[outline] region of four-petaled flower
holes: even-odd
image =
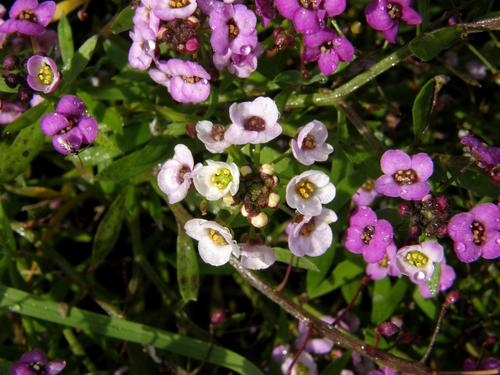
[[[320,215],[322,210],[322,204],[326,204],[330,202],[334,199],[336,192],[335,186],[330,182],[330,178],[323,172],[315,170],[310,170],[304,172],[297,176],[293,177],[287,185],[286,190],[286,201],[289,206],[296,209],[301,215],[315,216]]]
[[[239,170],[235,163],[229,163],[207,160],[207,165],[205,166],[199,163],[194,167],[192,175],[194,184],[196,189],[202,196],[211,201],[220,199],[226,196],[227,194],[234,195],[238,192],[240,176]]]
[[[55,1],[45,1],[39,4],[38,5],[38,0],[16,0],[9,11],[9,19],[0,25],[0,33],[8,34],[17,32],[21,34],[32,36],[39,36],[46,30],[45,28],[50,21],[56,9]]]
[[[188,236],[198,241],[198,251],[203,261],[214,266],[220,266],[228,262],[232,254],[239,258],[240,252],[239,246],[234,241],[231,233],[229,229],[213,221],[209,221],[202,219],[191,219],[185,223],[184,228]]]
[[[433,174],[433,163],[431,158],[425,153],[421,153],[411,156],[400,150],[388,150],[382,155],[380,163],[384,175],[378,178],[375,183],[375,188],[378,193],[391,197],[400,197],[406,200],[420,200],[429,193],[431,187],[427,180]]]
[[[372,263],[368,263],[366,269],[366,273],[371,279],[375,280],[379,280],[384,278],[388,275],[393,276],[399,276],[401,273],[398,268],[396,262],[396,257],[397,249],[396,245],[393,243],[386,248],[386,252],[384,256],[380,261]]]
[[[173,204],[182,201],[186,196],[192,184],[192,172],[194,165],[193,157],[191,151],[184,145],[180,144],[175,146],[174,151],[175,153],[173,158],[166,161],[162,166],[157,178],[158,185],[161,191],[167,195],[169,204]]]
[[[212,153],[222,153],[225,149],[232,144],[225,138],[225,134],[226,130],[223,124],[213,124],[212,122],[205,120],[201,120],[196,125],[196,134],[198,138],[203,142],[207,150]]]
[[[299,129],[297,139],[292,139],[290,142],[291,149],[294,156],[299,162],[305,165],[311,165],[317,161],[326,161],[328,157],[333,151],[333,147],[325,142],[328,136],[328,132],[325,126],[321,121],[314,120]]]
[[[38,55],[33,55],[27,60],[26,67],[28,72],[27,81],[28,85],[35,91],[40,91],[47,94],[53,92],[58,86],[60,79],[60,74],[54,61],[49,57]]]
[[[438,263],[442,261],[444,257],[443,247],[437,241],[425,241],[418,245],[405,246],[397,251],[396,258],[397,265],[401,273],[409,277],[411,281],[417,284],[427,283],[430,279],[434,271],[434,263]]]
[[[35,375],[39,374],[52,375],[56,375],[62,372],[67,363],[63,360],[49,361],[45,353],[40,349],[37,348],[30,352],[24,353],[18,361],[11,367],[11,375]]]

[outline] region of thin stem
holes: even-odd
[[[287,371],[287,375],[291,375],[292,373],[293,368],[298,361],[300,357],[300,355],[304,352],[306,347],[309,340],[312,335],[312,327],[310,323],[307,326],[307,332],[306,337],[305,337],[303,342],[298,350],[289,366]]]
[[[437,322],[432,336],[428,347],[424,355],[420,361],[423,365],[425,363],[429,356],[433,348],[443,320],[447,309],[447,308],[451,305],[445,302],[442,306],[441,309],[439,317]]]
[[[399,371],[403,371],[417,375],[424,375],[429,373],[428,369],[421,363],[408,361],[380,350],[367,351],[367,344],[360,339],[346,335],[330,325],[322,321],[305,310],[300,306],[294,303],[259,278],[251,271],[243,267],[238,260],[232,257],[229,262],[241,276],[251,285],[299,321],[304,322],[309,322],[315,331],[346,349],[355,351],[367,358],[378,362],[384,366],[392,368]]]
[[[431,372],[431,375],[493,375],[498,374],[498,369],[490,369],[488,370],[482,370],[462,371],[435,371]]]
[[[269,163],[270,164],[275,164],[284,159],[284,158],[288,158],[288,157],[291,153],[292,152],[290,148],[288,150],[281,154]]]
[[[290,275],[294,259],[295,259],[294,255],[291,255],[289,263],[284,277],[282,281],[275,289],[276,292],[280,292],[283,290],[287,283]]]
[[[496,74],[497,73],[497,69],[485,58],[483,54],[480,53],[472,44],[468,43],[467,46],[470,51],[479,59],[480,59],[483,64],[490,70],[492,74]]]
[[[334,327],[342,320],[347,313],[352,307],[357,299],[359,295],[362,290],[371,279],[369,275],[365,275],[362,279],[349,303],[347,307],[342,310],[342,311],[335,319],[330,326]]]

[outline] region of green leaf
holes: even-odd
[[[406,278],[398,279],[394,286],[391,286],[391,280],[387,277],[377,281],[376,280],[373,294],[372,303],[371,319],[372,323],[377,324],[381,323],[386,320],[392,315],[399,305],[405,294],[408,287],[408,282]]]
[[[273,79],[272,83],[274,83],[281,87],[297,86],[310,85],[314,83],[318,82],[323,84],[327,82],[328,78],[322,74],[317,74],[308,79],[304,79],[300,71],[296,70],[288,70],[280,73]]]
[[[439,29],[429,33],[424,34],[416,38],[409,43],[409,48],[412,54],[424,61],[428,61],[434,58],[444,50],[448,49],[460,39],[460,32],[457,28],[451,27],[447,27],[445,28]]]
[[[184,302],[195,301],[197,300],[199,285],[198,256],[191,238],[187,236],[182,226],[178,225],[177,248],[177,281],[178,279],[180,293]]]
[[[132,18],[134,14],[134,10],[132,6],[128,6],[122,10],[117,16],[114,21],[111,27],[112,31],[113,34],[117,34],[131,29],[132,27]]]
[[[9,262],[11,257],[15,252],[16,248],[16,244],[15,240],[10,224],[9,219],[6,214],[0,201],[0,261],[0,280],[2,279],[3,273],[7,270]]]
[[[364,267],[350,260],[346,260],[339,263],[333,270],[331,275],[322,282],[316,287],[308,293],[310,298],[316,298],[323,295],[331,292],[356,278],[359,275],[364,272]]]
[[[227,368],[242,374],[264,375],[262,371],[251,362],[234,352],[217,345],[212,345],[206,342],[159,329],[154,327],[117,318],[105,316],[74,307],[71,308],[66,316],[62,317],[60,313],[61,304],[49,301],[13,288],[0,286],[0,308],[7,309],[11,312],[55,323],[63,326],[74,327],[88,334],[97,335],[140,344],[144,346],[151,346],[190,358],[196,359]]]
[[[30,126],[25,128],[19,132],[14,141],[9,147],[1,149],[0,160],[0,182],[6,182],[12,180],[27,169],[32,161],[38,154],[42,148],[44,139],[44,136],[39,127],[38,123],[35,123]]]
[[[71,60],[69,69],[64,75],[60,84],[61,88],[58,90],[63,91],[72,83],[74,79],[80,75],[88,64],[94,52],[97,45],[98,37],[96,34],[83,43]]]
[[[124,123],[123,119],[120,113],[112,106],[106,106],[102,103],[94,99],[90,93],[78,90],[78,95],[84,102],[89,113],[94,116],[97,121],[102,129],[103,130],[109,129],[116,133],[121,134],[123,133],[123,129]]]
[[[64,65],[63,71],[69,68],[72,59],[74,54],[74,47],[72,31],[71,26],[65,14],[63,12],[59,21],[58,28],[58,37],[62,58]]]
[[[125,215],[125,205],[126,189],[124,189],[112,203],[108,209],[108,210],[99,224],[94,239],[90,264],[93,269],[97,268],[104,261],[107,256],[113,249],[118,239]]]
[[[97,175],[97,178],[104,180],[113,180],[116,182],[127,180],[149,170],[158,163],[166,159],[167,155],[171,153],[172,148],[171,144],[172,140],[170,137],[156,137],[154,139],[141,149],[115,161],[109,166]]]
[[[333,245],[320,257],[315,257],[310,260],[318,267],[318,272],[307,272],[306,281],[306,287],[308,294],[317,286],[322,282],[327,275],[335,257],[336,249]]]
[[[319,271],[318,267],[315,264],[305,257],[295,257],[293,261],[292,266],[309,270]],[[294,255],[288,249],[276,247],[272,247],[275,254],[277,261],[288,264],[290,263],[291,256]]]
[[[11,88],[6,84],[2,76],[0,79],[0,92],[11,93],[17,93],[18,91],[17,87]]]
[[[436,303],[433,299],[427,299],[423,298],[419,292],[418,287],[415,287],[415,289],[413,295],[412,294],[413,299],[417,305],[425,314],[428,317],[433,321],[434,321],[438,318],[439,309]]]
[[[432,296],[436,296],[439,290],[439,284],[441,273],[441,263],[435,263],[434,266],[434,271],[429,281],[428,281],[427,285]]]
[[[50,104],[47,100],[31,108],[26,111],[19,117],[14,121],[8,125],[3,129],[6,134],[17,132],[36,122],[38,122],[42,115],[46,113],[49,109]]]

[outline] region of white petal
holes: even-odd
[[[186,222],[184,226],[184,229],[187,235],[194,239],[199,241],[203,238],[207,237],[206,227],[205,229],[203,225],[209,221],[202,219],[191,219]]]

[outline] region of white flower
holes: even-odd
[[[239,178],[240,176],[238,168],[235,163],[229,163],[207,160],[207,166],[203,166],[200,162],[196,165],[193,171],[193,179],[196,190],[204,197],[208,200],[212,201],[222,198],[228,194],[234,195],[237,193],[239,186]]]
[[[311,165],[316,161],[327,161],[329,154],[333,152],[333,147],[325,142],[328,136],[328,132],[325,125],[322,122],[314,120],[299,129],[297,139],[292,139],[290,143],[293,155],[299,162],[305,165]]]
[[[434,271],[434,263],[438,263],[442,261],[444,257],[443,247],[437,241],[425,241],[418,245],[405,246],[397,251],[396,258],[396,263],[401,273],[408,276],[413,283],[420,284],[428,283]]]
[[[174,157],[166,161],[162,166],[157,178],[159,189],[167,195],[169,204],[173,204],[181,201],[185,198],[192,183],[192,172],[194,164],[193,157],[190,150],[184,145],[180,144],[174,147]]]
[[[231,143],[225,139],[224,135],[225,133],[225,129],[223,125],[217,124],[214,125],[211,121],[202,120],[204,121],[199,121],[196,125],[196,130],[197,136],[204,144],[207,150],[212,153],[222,153],[225,149],[231,145]]]
[[[227,130],[224,137],[233,144],[245,144],[249,143],[254,144],[266,143],[280,135],[282,131],[281,127],[277,122],[279,116],[279,112],[275,103],[271,98],[265,97],[259,97],[251,102],[235,103],[230,106],[229,112],[232,123]]]
[[[191,219],[185,223],[184,228],[188,236],[198,241],[198,249],[200,256],[204,262],[214,266],[220,266],[228,262],[232,253],[237,257],[241,254],[238,245],[234,242],[231,234],[228,228],[224,227],[213,221],[209,221],[202,219]]]
[[[240,243],[241,255],[241,259],[240,261],[242,266],[249,269],[259,270],[260,269],[265,269],[272,265],[276,260],[275,255],[271,247],[261,244],[249,242]]]
[[[322,204],[326,204],[333,200],[336,194],[335,186],[331,183],[329,177],[323,172],[315,170],[309,170],[291,179],[286,188],[286,201],[289,206],[296,209],[303,215],[316,216],[321,214]]]

